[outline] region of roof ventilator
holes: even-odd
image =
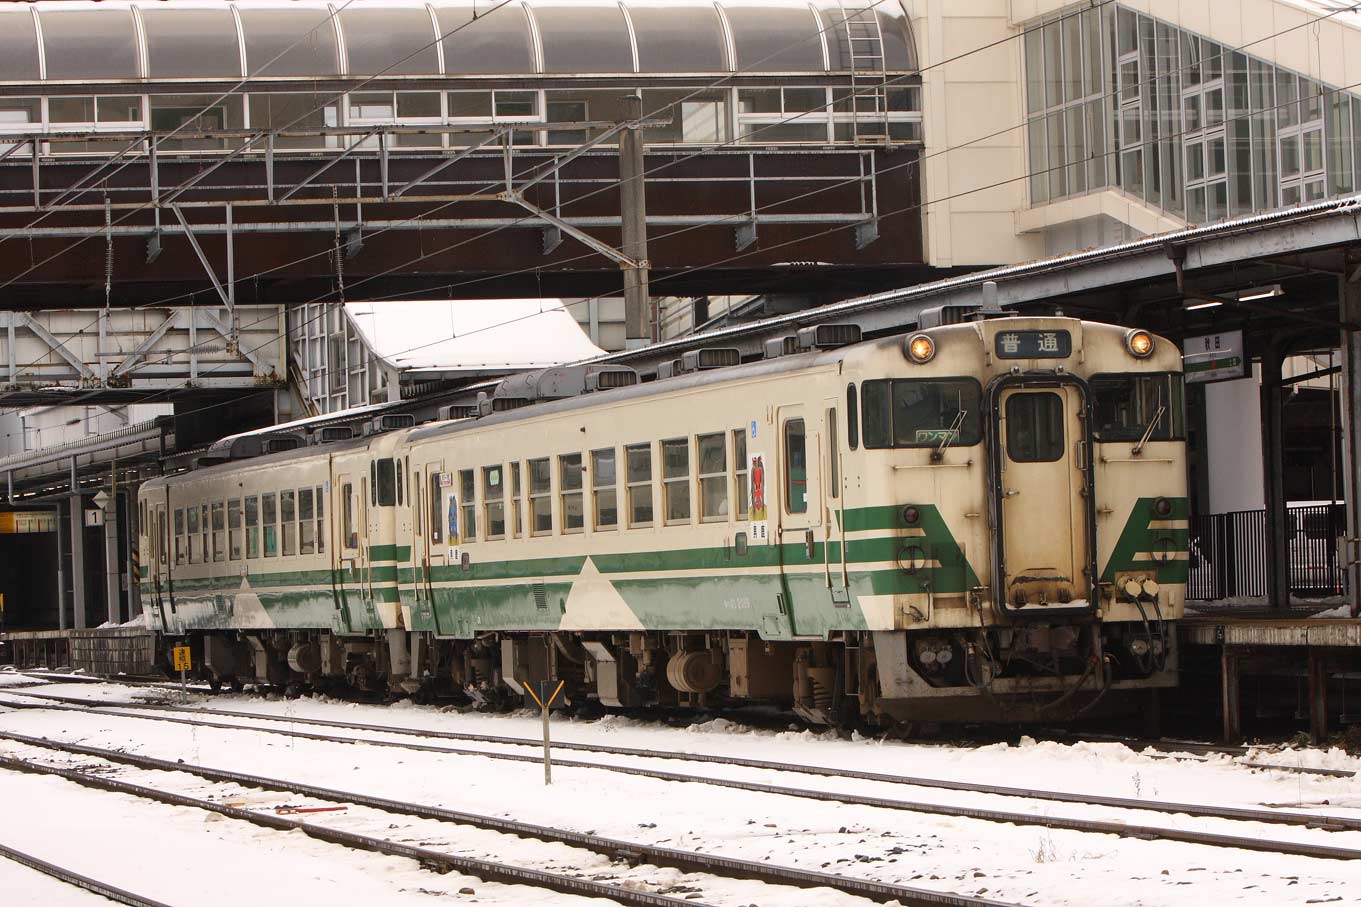
[[[658,380],[664,380],[674,377],[683,373],[682,360],[676,359],[661,363],[657,367],[656,376]]]
[[[771,359],[793,354],[798,351],[798,337],[792,336],[770,339],[765,342],[764,349],[764,358]]]
[[[415,417],[411,414],[385,414],[376,417],[364,424],[363,433],[366,437],[391,431],[415,427]]]
[[[680,361],[680,371],[686,373],[734,366],[741,364],[741,354],[739,349],[735,348],[716,347],[688,351],[682,354]]]
[[[438,421],[449,421],[476,417],[481,414],[478,403],[471,404],[454,404],[438,407]]]
[[[354,436],[354,428],[349,425],[332,425],[320,427],[313,432],[310,439],[312,444],[324,444],[342,441],[351,440]]]
[[[637,372],[627,366],[589,364],[552,367],[510,376],[501,381],[495,389],[489,402],[490,412],[501,412],[543,401],[563,399],[597,391],[633,386],[639,382]],[[479,412],[485,415],[488,410],[488,402],[479,394]]]
[[[797,336],[797,346],[802,351],[832,349],[858,343],[862,340],[862,333],[859,325],[848,323],[826,323],[799,329]]]
[[[271,432],[236,436],[222,439],[211,444],[198,459],[198,465],[205,466],[215,462],[246,459],[273,453],[278,453],[296,449],[304,446],[304,437],[301,433],[283,432]]]

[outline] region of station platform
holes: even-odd
[[[0,663],[8,663],[21,668],[70,668],[101,676],[149,674],[154,670],[155,654],[155,638],[152,632],[143,628],[111,627],[86,629],[13,631],[0,633]]]

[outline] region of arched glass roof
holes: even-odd
[[[491,0],[357,0],[344,8],[315,0],[39,0],[0,7],[0,81],[90,80],[278,78],[395,75],[571,74],[757,72],[809,73],[850,70],[844,6],[837,0],[516,0],[499,7]],[[877,17],[883,37],[884,68],[893,73],[917,68],[907,19],[899,2],[892,0],[863,15]]]

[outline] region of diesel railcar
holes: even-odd
[[[1058,316],[976,319],[843,346],[846,325],[810,329],[758,362],[739,363],[734,350],[699,350],[675,362],[672,375],[641,383],[627,368],[583,366],[515,376],[458,418],[238,460],[148,482],[142,488],[145,602],[168,643],[187,639],[213,680],[455,693],[489,705],[521,702],[531,681],[564,678],[573,705],[669,707],[768,700],[825,724],[1061,719],[1138,702],[1138,695],[1176,684],[1175,621],[1182,616],[1188,556],[1181,354],[1172,343],[1144,332]]]

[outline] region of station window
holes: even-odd
[[[476,525],[475,476],[474,470],[460,470],[459,477],[460,484],[459,489],[461,530],[460,535],[461,540],[466,542],[475,540],[477,536]]]
[[[484,528],[487,540],[504,538],[506,529],[505,512],[505,487],[503,467],[499,465],[484,467],[482,468],[483,484],[484,518]]]
[[[511,484],[511,505],[512,517],[511,524],[513,537],[523,537],[522,510],[522,493],[520,463],[514,462],[510,464]]]
[[[432,472],[429,477],[429,499],[431,532],[430,537],[431,543],[435,545],[443,544],[443,519],[441,490],[442,486],[441,475],[437,472]],[[345,533],[347,539],[355,539],[347,546],[352,548],[357,546],[357,539],[352,533],[352,515],[350,511],[350,489],[348,484],[345,489],[344,501],[345,511]]]
[[[787,420],[784,425],[785,483],[785,504],[786,512],[792,514],[807,512],[807,466],[805,424],[802,418]]]
[[[274,557],[278,555],[278,541],[276,496],[273,492],[262,495],[263,550],[264,557]]]
[[[593,528],[597,530],[611,530],[618,527],[616,452],[613,448],[592,451],[591,462],[593,511]]]
[[[289,490],[280,493],[280,511],[282,535],[282,556],[292,556],[297,552],[296,543],[297,529],[295,501],[295,491]]]
[[[237,561],[242,558],[242,516],[240,499],[228,500],[227,507],[228,555],[230,560]]]
[[[314,495],[312,488],[303,488],[298,491],[299,541],[299,554],[304,555],[314,554],[316,550],[316,534],[317,528],[315,520]]]
[[[712,522],[725,521],[728,516],[728,479],[726,461],[726,441],[723,433],[697,436],[696,445],[698,462],[701,522]]]
[[[211,512],[212,561],[221,562],[225,560],[226,544],[225,519],[225,506],[222,501],[212,502]]]
[[[745,429],[737,429],[732,432],[733,444],[733,465],[735,480],[736,511],[738,519],[747,519],[749,498],[748,477],[749,465],[747,451],[747,438]]]
[[[531,534],[537,536],[546,535],[552,532],[551,472],[549,459],[543,458],[528,461]]]
[[[689,523],[690,519],[690,489],[689,450],[687,440],[682,438],[662,441],[664,509],[665,523],[669,525]]]
[[[856,386],[853,382],[847,385],[847,434],[848,448],[853,451],[857,450],[859,442],[859,411]]]
[[[588,106],[586,100],[559,100],[549,99],[546,104],[546,118],[549,122],[560,123],[582,122],[588,119]],[[583,129],[546,130],[546,143],[550,145],[579,145],[589,138],[588,131]]]
[[[183,509],[174,509],[175,562],[178,566],[187,562],[187,553],[185,541],[185,513]]]
[[[580,453],[559,456],[559,461],[562,523],[564,532],[573,533],[582,531],[584,527],[583,476],[583,459]]]
[[[626,447],[626,480],[630,527],[644,527],[653,525],[654,515],[652,476],[652,453],[650,445],[643,444]]]
[[[320,554],[325,553],[325,507],[324,486],[316,486],[314,490],[316,530],[316,553]]]
[[[251,560],[260,557],[259,501],[258,496],[248,496],[244,502],[244,508],[246,532],[246,557]]]

